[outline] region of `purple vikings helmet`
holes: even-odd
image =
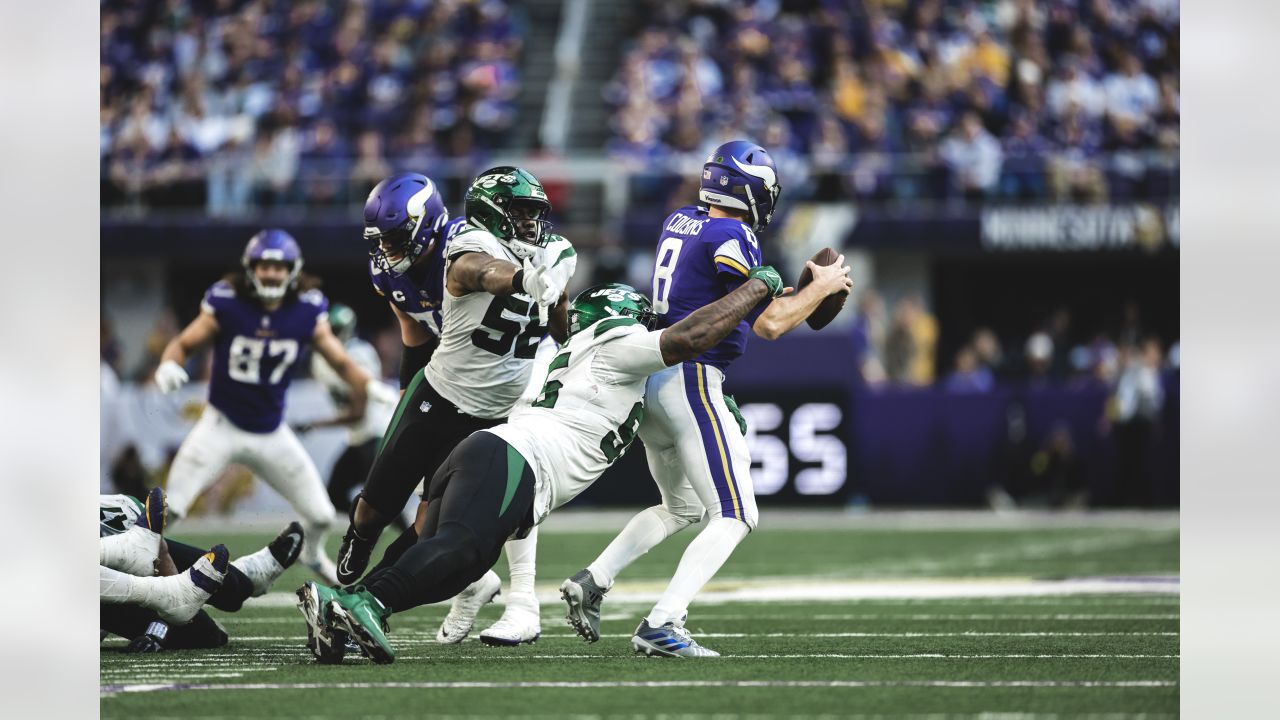
[[[434,244],[438,230],[448,222],[449,216],[439,192],[433,181],[423,175],[415,173],[402,173],[388,178],[381,182],[370,192],[364,208],[364,237],[369,244],[369,255],[377,268],[394,275],[400,275],[407,271],[419,257],[429,252]],[[388,252],[399,257],[393,261],[388,256]]]
[[[713,151],[703,166],[699,198],[704,203],[748,212],[752,229],[759,233],[770,223],[781,189],[773,160],[764,148],[748,141],[738,140],[723,144]]]
[[[246,246],[241,259],[251,285],[259,297],[268,300],[275,300],[283,297],[289,288],[295,285],[303,263],[300,247],[294,238],[284,230],[271,228],[260,231],[251,238]],[[283,262],[291,266],[287,281],[279,286],[269,286],[261,284],[253,270],[253,266],[258,262],[267,260]]]

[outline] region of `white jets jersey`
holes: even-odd
[[[649,331],[632,318],[620,317],[601,321],[572,336],[549,363],[542,392],[531,405],[518,407],[506,423],[484,431],[496,434],[517,450],[532,466],[535,476],[534,523],[540,523],[552,510],[572,500],[596,480],[628,449],[644,417],[643,397],[648,376],[665,368],[659,344],[662,331]]]
[[[539,322],[538,307],[526,293],[499,297],[479,290],[456,298],[448,291],[447,282],[443,291],[442,329],[439,344],[425,370],[425,376],[435,390],[465,413],[479,418],[503,418],[507,416],[529,382],[538,346],[548,329]],[[520,265],[522,261],[486,230],[467,227],[450,241],[445,272],[446,279],[453,259],[466,252],[479,252]],[[571,262],[571,271],[577,264],[572,247],[566,240],[556,240],[535,252],[530,262],[539,266],[551,266],[559,262]]]
[[[365,415],[360,421],[347,426],[348,435],[347,442],[352,447],[383,435],[397,406],[387,398],[370,395],[367,399]],[[349,404],[349,391],[346,383],[319,353],[313,353],[311,359],[311,373],[313,378],[324,385],[334,403],[341,411]],[[371,377],[376,379],[382,377],[381,361],[374,346],[359,338],[353,338],[345,344],[345,350],[355,363]]]
[[[128,495],[105,495],[100,495],[100,537],[121,533],[133,526],[145,510],[142,502]]]

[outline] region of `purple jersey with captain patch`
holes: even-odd
[[[467,226],[465,217],[459,216],[450,220],[440,231],[440,240],[425,262],[398,276],[379,270],[371,259],[369,266],[370,276],[375,292],[385,297],[398,309],[424,326],[435,336],[439,337],[442,326],[441,306],[443,298],[446,249],[449,242],[461,229]]]
[[[219,327],[215,340],[212,374],[209,391],[209,403],[223,413],[234,425],[248,432],[266,433],[277,429],[283,417],[285,395],[299,360],[311,344],[317,323],[327,315],[328,301],[319,290],[310,290],[286,299],[277,309],[268,313],[256,299],[237,297],[233,285],[220,280],[208,289],[201,304],[202,310],[213,315]]]
[[[763,264],[758,241],[750,228],[739,220],[728,218],[711,218],[705,209],[686,205],[670,215],[664,224],[660,238],[653,277],[653,304],[661,327],[668,327],[700,308],[718,300],[745,282],[750,268]],[[762,302],[720,343],[694,361],[723,369],[744,353],[751,325],[769,304],[767,300]]]

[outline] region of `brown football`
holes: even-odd
[[[806,320],[809,326],[816,330],[821,329],[831,322],[842,309],[849,295],[848,290],[827,297],[822,301]],[[825,266],[835,263],[840,254],[832,248],[824,248],[811,259],[816,265]],[[813,280],[812,273],[806,266],[802,271],[796,286],[797,293]]]

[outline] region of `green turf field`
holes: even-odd
[[[473,639],[452,647],[433,642],[445,605],[425,607],[391,618],[397,663],[378,667],[357,656],[338,667],[314,665],[303,645],[305,628],[287,593],[308,579],[304,570],[291,569],[268,595],[233,615],[211,610],[232,636],[231,645],[216,651],[124,656],[121,638],[102,643],[102,717],[256,718],[461,717],[527,716],[764,718],[785,716],[1059,718],[1174,717],[1178,711],[1179,627],[1177,522],[1173,515],[1011,521],[991,516],[951,523],[952,515],[914,517],[787,514],[774,523],[767,512],[761,528],[745,541],[692,609],[687,627],[723,658],[698,661],[638,657],[630,650],[629,636],[663,587],[691,534],[671,539],[632,567],[606,599],[602,641],[587,646],[566,625],[554,587],[594,557],[614,535],[598,515],[549,520],[539,541],[539,589],[543,599],[541,640],[516,649],[488,648]],[[174,536],[202,545],[225,541],[235,555],[261,547],[268,533],[178,533]],[[502,614],[496,603],[482,611],[475,633]]]

